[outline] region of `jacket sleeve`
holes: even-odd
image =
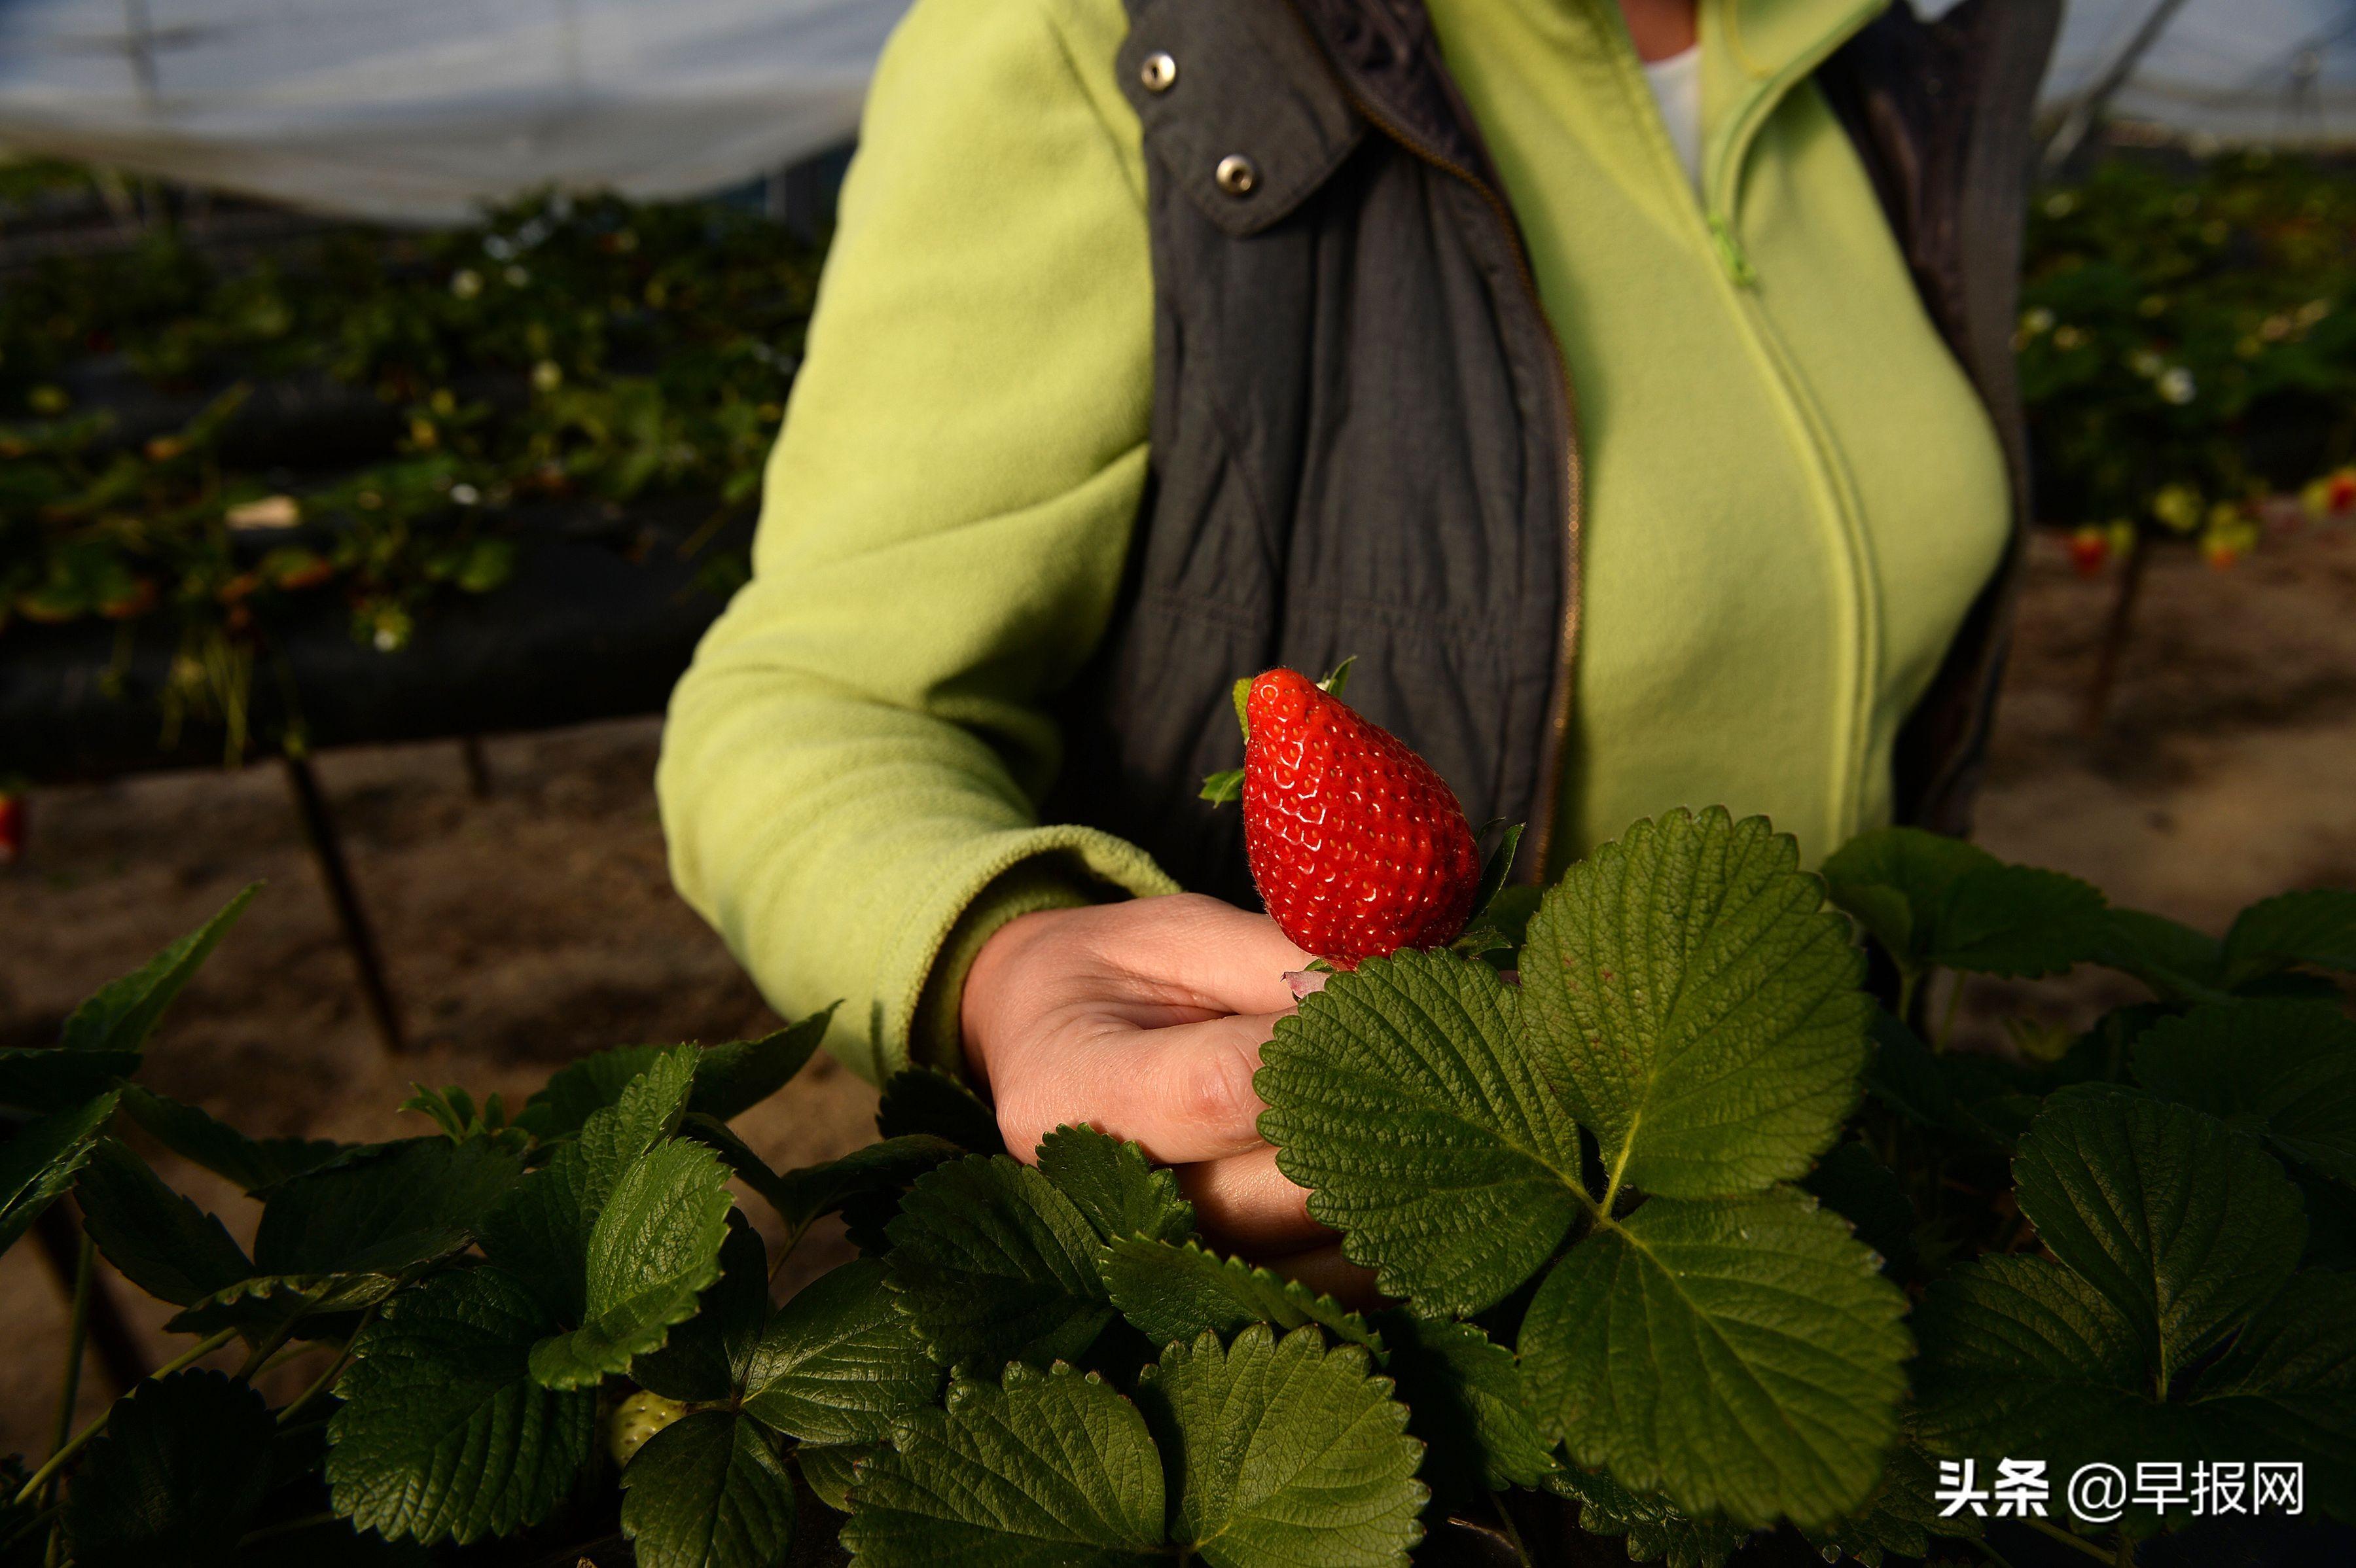
[[[1151,284],[1136,120],[1110,83],[1121,10],[1066,0],[921,0],[895,34],[878,66],[799,374],[768,469],[751,579],[706,636],[672,699],[657,781],[674,879],[786,1016],[843,1000],[829,1047],[871,1079],[905,1065],[922,998],[933,1052],[955,1052],[954,999],[970,955],[997,921],[1031,908],[1173,888],[1141,850],[1094,830],[1038,824],[1035,805],[1057,767],[1058,738],[1044,707],[1104,634],[1144,480],[1151,373]],[[946,946],[958,974],[932,973]]]

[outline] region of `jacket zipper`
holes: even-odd
[[[1463,182],[1484,200],[1504,232],[1527,303],[1547,342],[1555,391],[1558,436],[1564,447],[1566,479],[1566,537],[1558,653],[1549,701],[1547,748],[1540,766],[1538,792],[1532,807],[1539,819],[1528,841],[1527,869],[1518,879],[1533,884],[1544,882],[1560,809],[1561,769],[1570,714],[1574,669],[1580,629],[1580,552],[1583,525],[1583,454],[1579,437],[1575,392],[1558,336],[1553,331],[1509,205],[1479,174],[1425,148],[1393,120],[1371,104],[1336,70],[1336,83],[1354,110],[1405,152],[1424,164]]]

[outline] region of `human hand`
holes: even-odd
[[[959,1008],[969,1069],[993,1102],[1007,1148],[1027,1162],[1044,1135],[1060,1124],[1087,1124],[1140,1144],[1155,1161],[1174,1166],[1205,1237],[1323,1288],[1364,1295],[1356,1272],[1341,1261],[1331,1232],[1308,1216],[1305,1192],[1284,1178],[1255,1123],[1263,1106],[1251,1082],[1275,1017],[1292,1009],[1294,998],[1283,976],[1310,961],[1269,919],[1204,896],[1180,894],[1098,907],[1034,912],[1012,920],[987,941],[969,972]]]

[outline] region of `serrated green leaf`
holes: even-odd
[[[591,1386],[605,1374],[626,1371],[633,1358],[661,1348],[672,1326],[694,1315],[699,1294],[721,1276],[720,1249],[728,1233],[727,1171],[712,1151],[690,1143],[670,1141],[632,1160],[600,1208],[586,1242],[583,1323],[571,1332],[549,1337],[532,1348],[530,1364],[533,1379],[552,1389]]]
[[[64,1049],[78,1051],[138,1052],[162,1015],[260,889],[258,883],[246,886],[204,925],[171,945],[135,972],[111,983],[83,1003],[66,1021],[60,1040]]]
[[[883,1446],[877,1444],[817,1444],[805,1443],[797,1444],[792,1453],[805,1484],[820,1501],[838,1513],[850,1512],[850,1492],[856,1477],[856,1467],[862,1459],[871,1459]]]
[[[2208,1006],[2158,1023],[2136,1038],[2130,1052],[2135,1076],[2154,1094],[2211,1114],[2260,1140],[2279,1157],[2340,1181],[2356,1185],[2356,1026],[2329,1002],[2264,1000]]]
[[[1424,1477],[1461,1495],[1537,1485],[1558,1466],[1530,1410],[1526,1389],[1513,1354],[1472,1324],[1422,1317],[1403,1310],[1392,1310],[1379,1318],[1387,1352],[1384,1368],[1397,1384],[1397,1396],[1410,1411],[1408,1432],[1426,1444]]]
[[[1007,1153],[993,1112],[959,1080],[933,1068],[914,1068],[894,1074],[883,1084],[876,1118],[879,1133],[886,1140],[912,1134],[928,1134],[944,1138],[972,1153],[990,1155]]]
[[[1929,1553],[1933,1538],[1976,1539],[1983,1533],[1979,1519],[1965,1509],[1947,1516],[1935,1497],[1936,1464],[1916,1443],[1905,1442],[1896,1449],[1874,1494],[1861,1509],[1822,1529],[1804,1532],[1828,1560],[1856,1561],[1869,1568],[1882,1568],[1886,1553],[1917,1559]]]
[[[2229,984],[2238,986],[2275,970],[2298,963],[2343,972],[2356,971],[2356,890],[2310,889],[2282,894],[2244,909],[2228,932],[2224,943]]]
[[[1976,972],[2031,976],[2058,972],[2096,957],[2110,935],[2105,901],[2091,886],[2060,874],[2007,864],[1972,844],[1914,828],[1892,827],[1860,834],[1826,861],[1822,871],[1833,900],[1854,916],[1910,975],[1937,965]]]
[[[218,1288],[171,1320],[176,1331],[203,1333],[231,1326],[253,1332],[301,1318],[352,1311],[383,1301],[408,1280],[462,1251],[521,1173],[519,1153],[482,1139],[461,1143],[431,1136],[355,1150],[275,1186],[262,1210],[250,1276]]]
[[[1242,792],[1244,770],[1239,768],[1215,771],[1205,776],[1197,798],[1214,805],[1221,805],[1238,800]]]
[[[565,1323],[582,1323],[587,1311],[587,1258],[592,1234],[615,1187],[640,1158],[679,1128],[691,1086],[695,1047],[680,1047],[659,1054],[623,1090],[615,1103],[591,1113],[577,1136],[542,1166],[525,1176],[486,1218],[480,1234],[485,1251],[494,1261],[529,1283],[554,1316]]]
[[[781,1089],[807,1064],[821,1042],[835,1009],[831,1007],[761,1038],[704,1047],[629,1046],[611,1048],[576,1060],[552,1076],[516,1115],[513,1122],[543,1141],[573,1136],[598,1112],[616,1104],[628,1085],[665,1055],[688,1052],[693,1068],[688,1110],[726,1122]]]
[[[1625,1538],[1627,1560],[1638,1563],[1663,1563],[1666,1568],[1722,1568],[1751,1533],[1721,1520],[1690,1518],[1660,1497],[1633,1493],[1604,1474],[1565,1466],[1545,1479],[1546,1488],[1578,1504],[1580,1528],[1588,1533]]]
[[[1287,1177],[1311,1190],[1310,1213],[1345,1233],[1344,1250],[1354,1261],[1378,1269],[1380,1289],[1441,1313],[1480,1311],[1510,1293],[1549,1256],[1584,1209],[1577,1129],[1544,1081],[1515,1025],[1522,998],[1486,966],[1442,953],[1407,952],[1366,961],[1303,1000],[1298,1015],[1278,1019],[1254,1083],[1269,1107],[1258,1122]]]
[[[1933,1283],[1914,1317],[1922,1349],[1915,1378],[1921,1427],[1933,1452],[1951,1455],[2037,1455],[2056,1462],[2115,1457],[2101,1450],[2133,1423],[2147,1361],[2134,1327],[2101,1293],[2068,1270],[2037,1258],[1992,1254]]]
[[[1155,1240],[1181,1241],[1194,1231],[1195,1211],[1182,1195],[1174,1172],[1154,1167],[1137,1144],[1115,1139],[1090,1127],[1060,1126],[1044,1137],[1037,1152],[1037,1168],[1082,1214],[1103,1240],[1139,1235]]]
[[[747,1359],[741,1408],[764,1424],[811,1444],[851,1445],[888,1437],[894,1415],[933,1400],[942,1375],[906,1316],[894,1306],[881,1262],[862,1259],[831,1270],[798,1292],[772,1316]]]
[[[270,1478],[270,1449],[275,1427],[261,1394],[213,1370],[189,1370],[144,1381],[112,1409],[106,1427],[75,1471],[66,1510],[67,1535],[79,1568],[212,1568],[239,1563],[239,1543],[262,1502]]]
[[[2343,1513],[2356,1501],[2350,1486],[2356,1443],[2356,1281],[2336,1273],[2298,1276],[2247,1326],[2221,1357],[2163,1390],[2136,1326],[2095,1287],[2065,1268],[2041,1259],[1991,1255],[1934,1283],[1916,1313],[1924,1353],[1916,1376],[1922,1433],[1933,1452],[1959,1456],[2031,1454],[2051,1459],[2050,1473],[2066,1477],[2085,1462],[2115,1463],[2132,1475],[2137,1462],[2303,1459],[2308,1466],[2309,1498]],[[2129,1509],[2129,1524],[2166,1523],[2145,1509]]]
[[[2192,1395],[2195,1407],[2216,1430],[2215,1449],[2236,1456],[2296,1458],[2308,1464],[2309,1498],[2345,1521],[2356,1513],[2356,1275],[2316,1273],[2298,1276],[2244,1329],[2217,1364],[2200,1374]]]
[[[2221,999],[2226,991],[2224,949],[2217,939],[2169,918],[2140,910],[2115,908],[2107,913],[2091,960],[2139,979],[2161,997],[2186,1000]]]
[[[360,1150],[278,1184],[264,1206],[253,1245],[256,1267],[270,1273],[393,1273],[464,1243],[519,1178],[522,1165],[517,1153],[484,1140],[459,1143],[431,1136]]]
[[[896,1421],[894,1444],[861,1466],[841,1542],[864,1568],[931,1568],[951,1562],[966,1568],[1142,1568],[1166,1561],[1163,1465],[1137,1407],[1096,1379],[1060,1365],[1048,1373],[1011,1367],[1001,1386],[961,1380],[953,1385],[946,1408],[913,1411]]]
[[[1160,1446],[1171,1480],[1170,1533],[1214,1568],[1258,1568],[1313,1562],[1329,1568],[1401,1564],[1423,1532],[1418,1516],[1429,1492],[1414,1477],[1423,1445],[1406,1434],[1407,1408],[1389,1397],[1389,1380],[1371,1376],[1363,1347],[1327,1347],[1315,1328],[1302,1328],[1279,1339],[1264,1323],[1244,1328],[1223,1352],[1215,1334],[1168,1347],[1141,1379],[1136,1398]]]
[[[712,1403],[731,1401],[740,1393],[771,1311],[768,1257],[765,1244],[741,1213],[732,1210],[727,1218],[728,1232],[719,1252],[721,1277],[702,1293],[694,1316],[676,1327],[661,1348],[640,1356],[630,1365],[629,1377],[643,1388],[678,1402]]]
[[[1906,1304],[1842,1220],[1786,1189],[1711,1201],[1656,1198],[1576,1247],[1541,1286],[1524,1320],[1518,1351],[1534,1407],[1548,1434],[1563,1435],[1579,1465],[1607,1469],[1627,1487],[1660,1491],[1682,1509],[1762,1526],[1786,1514],[1800,1525],[1821,1524],[1858,1506],[1875,1486],[1894,1433],[1911,1343],[1901,1320]]]
[[[11,1248],[46,1208],[73,1185],[76,1174],[89,1157],[95,1140],[115,1109],[117,1096],[111,1091],[80,1106],[35,1119],[21,1125],[0,1149],[0,1253]]]
[[[494,1267],[444,1273],[392,1303],[359,1337],[337,1391],[344,1402],[331,1421],[326,1474],[337,1514],[390,1537],[464,1542],[539,1523],[570,1493],[591,1456],[596,1434],[597,1398],[593,1391],[553,1391],[532,1381],[528,1364],[532,1346],[556,1326],[523,1283]]]
[[[884,1262],[890,1284],[936,1359],[945,1365],[995,1366],[1006,1360],[1047,1361],[1077,1356],[1092,1343],[1113,1314],[1094,1262],[1098,1238],[1078,1209],[1035,1170],[1001,1156],[972,1156],[939,1166],[914,1183],[888,1230],[893,1247]]]
[[[755,1040],[730,1042],[704,1047],[697,1063],[689,1110],[727,1122],[773,1095],[798,1074],[820,1046],[840,1003]]]
[[[838,1210],[862,1197],[896,1195],[925,1172],[964,1155],[962,1147],[933,1134],[910,1134],[876,1142],[832,1161],[787,1172],[776,1177],[772,1189],[757,1187],[791,1227]]]
[[[622,1529],[633,1545],[637,1568],[777,1568],[787,1560],[798,1507],[792,1480],[757,1426],[735,1412],[715,1410],[692,1413],[651,1437],[623,1472]]]
[[[353,1151],[333,1141],[294,1138],[255,1140],[196,1107],[134,1085],[123,1090],[123,1109],[140,1127],[174,1153],[237,1184],[250,1195],[262,1193],[294,1176],[316,1169]]]
[[[2297,1265],[2307,1230],[2298,1195],[2276,1164],[2247,1140],[2198,1112],[2123,1091],[2098,1089],[2058,1092],[2022,1141],[2013,1164],[2019,1205],[2055,1258],[2095,1286],[2131,1326],[2163,1382],[2216,1345],[2237,1321],[2276,1293]]]
[[[1362,1316],[1303,1284],[1236,1258],[1223,1258],[1191,1241],[1180,1245],[1137,1237],[1114,1240],[1098,1251],[1099,1269],[1114,1305],[1130,1324],[1156,1346],[1194,1339],[1207,1330],[1226,1338],[1252,1322],[1265,1322],[1287,1331],[1312,1323],[1328,1330],[1336,1339],[1382,1350],[1382,1341]]]
[[[1520,962],[1526,1014],[1547,1031],[1545,1057],[1573,1116],[1596,1136],[1610,1179],[1667,1197],[1701,1197],[1757,1188],[1800,1175],[1832,1141],[1857,1098],[1870,1006],[1858,990],[1864,966],[1844,920],[1822,908],[1822,885],[1799,871],[1795,843],[1757,817],[1736,822],[1720,808],[1696,816],[1681,811],[1637,825],[1569,871],[1533,919]]]
[[[133,1283],[161,1300],[184,1307],[252,1273],[252,1262],[218,1219],[165,1185],[145,1163],[113,1138],[99,1138],[75,1184],[85,1231],[110,1262]]]
[[[1898,1178],[1859,1142],[1852,1139],[1830,1149],[1800,1185],[1829,1209],[1850,1222],[1858,1238],[1882,1258],[1890,1272],[1901,1275],[1911,1271],[1915,1256],[1913,1208]]]
[[[132,1051],[70,1050],[60,1047],[0,1049],[0,1104],[37,1112],[52,1112],[80,1105],[107,1090],[138,1068],[143,1056]]]

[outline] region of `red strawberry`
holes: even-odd
[[[2110,551],[2109,536],[2104,529],[2090,525],[2074,530],[2068,542],[2068,553],[2072,566],[2079,575],[2088,577],[2098,575],[2107,561]]]
[[[1242,792],[1248,856],[1254,881],[1271,916],[1293,943],[1345,969],[1368,956],[1445,945],[1462,930],[1472,912],[1483,872],[1474,837],[1456,800],[1443,780],[1405,745],[1297,671],[1277,668],[1251,681],[1246,708],[1248,734]]]
[[[0,865],[10,864],[21,856],[24,840],[24,802],[22,797],[0,790]]]

